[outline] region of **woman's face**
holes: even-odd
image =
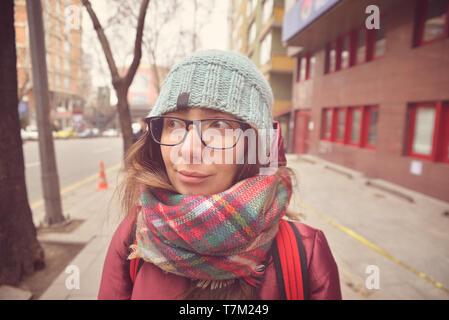
[[[237,172],[237,159],[243,158],[244,148],[244,140],[242,135],[234,148],[226,150],[212,149],[205,146],[202,142],[194,125],[190,125],[187,135],[182,143],[174,146],[167,146],[161,145],[161,153],[169,180],[179,194],[209,195],[221,192],[231,187],[234,178]],[[167,113],[163,116],[173,116],[188,120],[199,120],[209,118],[222,118],[238,120],[237,118],[231,115],[210,109],[202,108],[189,108],[183,110]],[[217,122],[216,126],[222,125]]]

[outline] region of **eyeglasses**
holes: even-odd
[[[201,141],[204,146],[214,149],[229,149],[235,147],[243,131],[251,127],[245,122],[237,120],[222,118],[212,118],[197,120],[188,120],[172,116],[158,116],[145,119],[152,137],[155,142],[161,145],[168,146],[173,146],[183,143],[188,133],[189,127],[193,124],[196,128]]]

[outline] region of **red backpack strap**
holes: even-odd
[[[144,261],[142,258],[134,258],[129,261],[129,267],[130,277],[133,284],[134,284],[137,276],[137,274],[141,267]],[[137,245],[137,240],[133,243]]]
[[[133,284],[134,284],[138,273],[140,269],[144,262],[145,261],[141,258],[136,258],[128,260],[129,270],[130,277]],[[135,239],[135,226],[134,228],[130,238],[129,244],[128,248],[131,244],[133,244],[137,245],[137,239]]]
[[[284,300],[305,300],[309,299],[309,282],[307,270],[307,262],[304,248],[300,234],[293,222],[281,219],[278,233],[273,244],[273,256],[277,279],[280,291],[280,297]]]

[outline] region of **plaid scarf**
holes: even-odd
[[[243,280],[256,287],[263,277],[265,259],[278,230],[278,223],[285,212],[291,197],[291,181],[289,177],[280,177],[273,175],[263,176],[259,175],[241,181],[221,193],[206,196],[196,195],[184,195],[160,189],[148,191],[142,189],[141,196],[142,208],[138,216],[136,233],[137,245],[131,245],[132,252],[128,259],[140,257],[167,272],[199,280],[197,285],[204,288],[210,285],[212,289],[230,284],[236,279]],[[272,205],[266,212],[262,212],[264,204],[275,185],[275,181],[279,182]]]

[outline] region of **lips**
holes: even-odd
[[[200,183],[206,180],[210,175],[203,174],[198,172],[182,170],[177,171],[177,172],[179,179],[181,182],[193,184]]]

